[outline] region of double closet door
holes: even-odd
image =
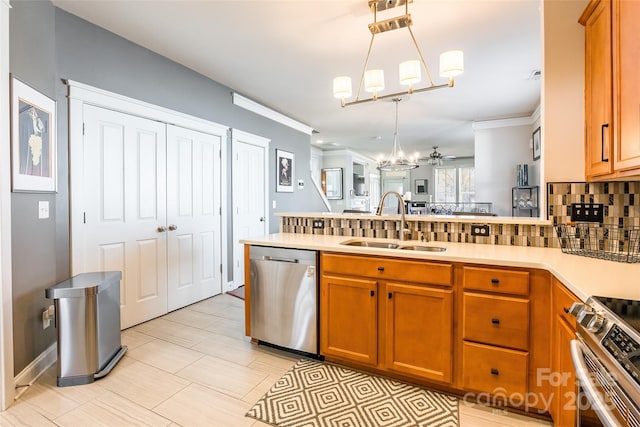
[[[222,289],[221,266],[221,184],[220,151],[223,135],[211,135],[86,104],[83,109],[84,134],[83,145],[84,161],[83,192],[84,214],[82,236],[83,266],[74,266],[74,271],[93,271],[116,270],[124,272],[121,287],[121,323],[123,329],[162,315],[176,309],[220,293]]]

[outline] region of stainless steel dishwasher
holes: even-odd
[[[256,246],[250,246],[250,318],[251,336],[260,341],[282,347],[316,355],[318,354],[317,289],[316,251]]]

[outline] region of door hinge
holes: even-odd
[[[86,212],[83,212],[83,223],[86,224]]]
[[[221,150],[219,150],[219,157],[221,160],[222,155],[221,157]]]
[[[82,130],[82,134],[85,135],[85,124],[83,121]]]
[[[223,214],[222,213],[222,209],[220,205],[219,210],[219,215]]]
[[[222,275],[223,270],[222,269],[222,264],[220,264],[219,268],[220,266],[220,272]]]

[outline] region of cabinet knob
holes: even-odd
[[[376,269],[381,272],[385,271],[384,270],[384,267],[382,266],[380,266]]]
[[[388,299],[392,299],[393,294],[390,292],[388,294]]]
[[[498,376],[499,374],[499,370],[494,368],[491,368],[490,372],[492,376],[493,375]]]
[[[371,297],[375,296],[375,292],[374,290],[370,290],[370,295]]]
[[[500,320],[497,318],[492,318],[491,321],[491,323],[495,325],[499,325],[500,324]]]
[[[492,278],[491,281],[492,284],[495,285],[499,284],[499,279],[496,278]]]

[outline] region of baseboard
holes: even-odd
[[[57,360],[57,343],[54,343],[43,352],[26,367],[14,378],[15,394],[15,399],[19,398],[28,388],[31,385]]]

